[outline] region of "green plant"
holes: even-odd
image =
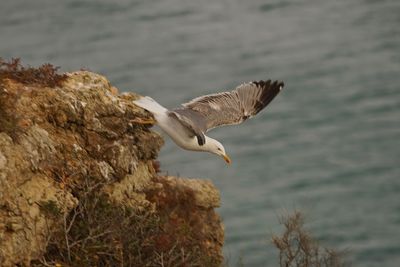
[[[47,201],[40,201],[38,204],[41,211],[43,213],[47,216],[50,217],[58,217],[61,213],[61,211],[54,200],[49,200]]]

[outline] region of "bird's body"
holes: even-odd
[[[142,107],[152,113],[156,121],[159,126],[176,144],[182,148],[187,150],[198,151],[207,151],[207,147],[206,143],[211,143],[210,139],[215,140],[207,136],[205,136],[206,141],[204,145],[199,145],[196,136],[190,134],[186,126],[180,121],[176,117],[172,116],[169,110],[163,107],[153,99],[149,97],[144,97],[137,100],[133,102]]]
[[[171,118],[168,114],[165,114],[155,117],[160,128],[167,134],[168,134],[175,143],[182,148],[189,150],[197,151],[201,151],[202,147],[203,146],[199,146],[197,140],[195,136],[191,136],[186,133],[187,131],[183,125],[179,121],[174,118]]]
[[[225,92],[198,97],[189,102],[182,105],[183,107],[171,110],[166,109],[150,97],[142,97],[134,101],[134,103],[152,113],[157,123],[164,132],[169,135],[176,144],[186,150],[199,151],[205,151],[213,153],[223,157],[226,162],[230,163],[230,159],[226,154],[224,148],[220,142],[212,138],[205,135],[207,131],[216,127],[225,125],[238,124],[255,115],[271,102],[283,87],[283,82],[276,82],[273,83],[269,80],[265,81],[253,82],[241,85],[231,92]]]

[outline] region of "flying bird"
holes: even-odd
[[[206,135],[206,132],[216,127],[227,125],[239,124],[248,119],[254,116],[267,106],[282,89],[285,83],[279,81],[268,81],[254,81],[240,85],[230,92],[223,92],[201,96],[183,104],[182,107],[170,110],[166,109],[150,97],[146,96],[133,101],[133,103],[153,114],[156,122],[152,121],[140,119],[135,121],[143,124],[150,123],[156,123],[179,146],[187,150],[209,152],[221,156],[228,164],[232,161],[226,153],[223,145],[218,141]]]

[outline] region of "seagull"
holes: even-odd
[[[221,156],[229,165],[232,161],[226,153],[223,145],[218,141],[206,135],[206,132],[216,127],[227,125],[239,124],[254,116],[266,107],[282,89],[285,84],[281,81],[273,81],[269,80],[265,81],[262,80],[245,83],[238,86],[233,90],[228,92],[223,92],[201,96],[190,101],[175,109],[169,110],[162,106],[149,96],[145,96],[133,101],[134,104],[148,111],[153,115],[155,120],[147,120],[140,119],[135,122],[146,124],[152,124],[156,123],[177,145],[186,150],[208,152]]]

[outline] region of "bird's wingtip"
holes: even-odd
[[[285,85],[283,81],[279,80],[275,80],[273,83],[271,79],[266,79],[268,80],[253,81],[253,83],[260,87],[278,87],[280,91],[281,90],[282,90],[284,86]]]
[[[279,90],[282,90],[283,89],[285,85],[283,81],[280,81],[278,82]]]

